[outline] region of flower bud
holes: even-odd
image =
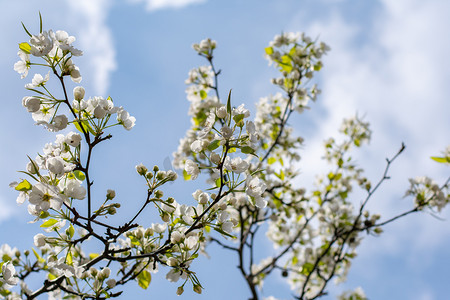
[[[225,106],[222,106],[216,110],[216,114],[218,118],[222,119],[226,117],[227,115],[227,110]]]
[[[194,292],[199,293],[197,294],[201,294],[202,293],[202,289],[200,285],[196,284],[194,284],[193,288]]]
[[[110,189],[107,190],[106,198],[109,200],[111,200],[115,198],[116,194],[114,190]]]
[[[114,279],[110,279],[106,281],[106,285],[111,289],[115,287],[116,285],[116,280]]]
[[[149,237],[153,235],[154,234],[154,230],[151,228],[147,228],[144,234],[145,234],[145,237]]]
[[[85,94],[85,90],[82,86],[78,86],[73,89],[73,91],[74,99],[79,101],[83,99],[84,99]]]
[[[161,190],[157,190],[156,192],[155,190],[155,197],[159,199],[163,197],[163,192]]]
[[[142,176],[144,176],[147,172],[148,170],[142,163],[140,164],[135,167],[138,174]]]
[[[166,172],[164,171],[158,171],[156,175],[156,179],[159,180],[163,180],[166,176]]]
[[[183,286],[181,286],[177,288],[176,294],[179,296],[183,294],[184,290]]]
[[[221,156],[218,154],[214,152],[212,152],[210,156],[211,161],[215,164],[217,165],[219,164],[221,160]]]
[[[168,222],[170,221],[170,217],[168,213],[163,212],[161,215],[161,217],[162,221],[167,223]]]

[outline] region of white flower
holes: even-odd
[[[66,136],[65,139],[65,143],[73,147],[77,147],[80,143],[81,139],[81,135],[77,133],[73,132],[69,132]]]
[[[40,182],[37,182],[32,188],[31,192],[29,196],[29,202],[34,205],[41,210],[46,211],[50,208],[57,210],[61,208],[63,201],[64,203],[63,195],[59,194],[55,186],[51,186]]]
[[[40,99],[35,97],[27,97],[29,96],[22,98],[22,105],[26,108],[28,112],[33,113],[39,111],[40,107]]]
[[[238,107],[233,109],[233,115],[238,115],[243,114],[244,116],[244,118],[246,118],[250,116],[250,111],[248,109],[244,108],[244,104],[242,104]]]
[[[187,159],[185,163],[185,170],[187,173],[187,174],[191,175],[191,179],[194,180],[197,178],[200,173],[200,170],[197,164],[191,160]]]
[[[16,271],[12,263],[8,262],[3,264],[2,269],[3,281],[8,284],[11,285],[15,285],[18,283],[19,279],[16,277],[14,277],[16,273]]]
[[[264,192],[266,189],[266,185],[261,179],[257,177],[253,177],[249,176],[246,181],[246,192],[249,196],[254,197],[255,201],[255,205],[259,208],[263,208],[267,205],[267,201],[264,200],[261,196]]]
[[[117,113],[117,121],[127,130],[131,130],[132,127],[134,127],[136,119],[134,117],[130,116],[128,112],[122,108],[119,108],[118,112]]]
[[[185,272],[179,271],[181,270],[177,270],[174,268],[167,273],[166,278],[169,282],[177,282],[181,276],[182,279],[186,279],[187,277],[187,273]]]
[[[86,190],[77,179],[70,179],[65,182],[64,193],[66,196],[72,198],[80,200],[84,199],[86,195]]]
[[[190,148],[193,152],[198,153],[202,151],[203,149],[202,145],[202,141],[200,140],[196,140],[191,144]]]
[[[204,128],[198,133],[198,138],[202,138],[206,137],[211,130],[215,122],[216,114],[215,116],[214,110],[211,110],[204,124]]]
[[[61,50],[66,50],[72,53],[73,56],[80,56],[84,53],[83,52],[75,48],[71,45],[76,39],[74,36],[69,36],[67,32],[60,30],[59,30],[54,33],[50,30],[49,34]]]
[[[14,70],[20,74],[21,74],[21,79],[25,78],[28,74],[28,70],[30,67],[30,65],[29,54],[26,53],[21,50],[17,53],[21,60],[15,63],[14,66]]]
[[[65,173],[64,170],[64,160],[60,157],[51,157],[47,159],[46,164],[47,169],[54,174],[59,175],[59,176]]]
[[[154,231],[154,232],[158,233],[162,233],[166,230],[167,226],[167,224],[165,223],[163,224],[152,224],[152,228]]]
[[[52,49],[53,47],[53,43],[51,39],[49,38],[48,33],[45,31],[37,35],[38,36],[34,35],[30,38],[30,48],[31,46],[30,53],[33,55],[38,57],[47,55]]]
[[[172,232],[171,237],[171,241],[174,245],[175,244],[182,242],[184,240],[185,236],[184,234],[178,231],[174,231],[175,232]]]
[[[233,133],[233,131],[229,126],[225,125],[220,129],[221,135],[222,133],[223,138],[228,139],[230,139],[232,137]]]
[[[55,132],[62,130],[66,128],[68,124],[68,119],[66,115],[58,115],[54,117],[51,123],[47,125],[48,129],[49,130]]]
[[[49,80],[50,72],[44,77],[40,74],[36,74],[34,75],[31,83],[25,85],[26,88],[31,89],[36,88],[34,87],[44,86],[47,81]]]
[[[249,163],[241,158],[239,157],[233,158],[232,160],[229,156],[225,158],[224,167],[228,170],[238,174],[241,173],[245,172],[248,168],[249,167]]]
[[[46,236],[40,233],[34,236],[34,244],[35,246],[40,248],[41,247],[45,246],[46,244],[46,239],[45,241]]]
[[[231,221],[227,221],[222,224],[222,230],[227,233],[231,234],[232,233],[233,223]]]

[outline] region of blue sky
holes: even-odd
[[[336,134],[340,121],[356,112],[366,116],[374,133],[371,145],[356,156],[373,182],[382,175],[385,157],[391,156],[404,141],[408,149],[393,166],[390,180],[372,201],[372,209],[388,217],[411,207],[410,200],[402,198],[407,186],[407,178],[422,175],[429,175],[441,180],[450,174],[448,169],[431,161],[428,156],[439,154],[449,143],[450,79],[450,2],[409,0],[389,1],[304,0],[190,1],[186,0],[60,1],[4,1],[0,2],[1,23],[3,30],[0,65],[4,120],[0,136],[4,146],[0,147],[0,208],[0,240],[23,249],[32,245],[32,238],[39,230],[36,225],[26,224],[30,219],[25,206],[19,207],[15,204],[16,193],[8,187],[9,182],[17,180],[27,161],[26,155],[34,156],[48,142],[54,142],[54,135],[36,127],[20,101],[27,94],[23,87],[32,77],[22,80],[13,69],[18,43],[27,40],[20,24],[22,20],[33,33],[38,31],[38,11],[42,12],[45,29],[62,29],[77,37],[76,46],[86,54],[75,62],[80,66],[87,95],[109,95],[137,118],[136,127],[130,132],[115,130],[113,139],[98,148],[94,172],[96,189],[101,196],[106,188],[115,188],[122,202],[124,215],[131,214],[146,190],[133,170],[137,163],[165,165],[189,125],[187,111],[189,103],[185,98],[184,81],[190,68],[204,63],[191,48],[191,44],[209,36],[218,41],[216,65],[223,70],[220,83],[222,95],[232,88],[235,105],[243,102],[254,111],[253,103],[276,90],[268,83],[274,72],[263,58],[263,49],[275,34],[285,31],[303,31],[328,43],[333,49],[324,61],[325,67],[318,79],[322,94],[312,110],[293,120],[297,133],[306,138],[306,145],[302,153],[300,184],[308,184],[314,174],[323,169],[318,148],[326,137]],[[447,208],[441,215],[443,222],[427,214],[411,216],[385,228],[385,233],[380,238],[367,238],[362,245],[347,282],[331,291],[332,296],[337,291],[362,286],[370,299],[445,299],[448,295],[450,259],[450,214]],[[211,248],[211,259],[202,259],[198,264],[198,275],[206,288],[204,294],[198,297],[189,291],[183,297],[187,299],[244,299],[248,294],[245,286],[239,280],[233,257],[217,248]],[[141,291],[136,285],[128,287],[129,300],[137,296],[174,299],[177,285],[166,283],[163,271],[155,275],[148,291]],[[180,180],[168,189],[178,200],[189,199],[191,191],[205,186],[202,182],[185,183]],[[265,285],[264,295],[290,299],[288,286],[274,277],[272,282]],[[269,244],[261,242],[262,251],[270,251]]]

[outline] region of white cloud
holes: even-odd
[[[116,69],[115,52],[111,31],[106,23],[107,15],[109,7],[109,2],[105,0],[94,1],[86,0],[69,0],[68,3],[77,21],[79,27],[78,34],[81,50],[82,48],[90,64],[86,64],[89,70],[82,70],[82,75],[87,72],[93,74],[95,92],[100,95],[105,95],[109,86],[110,73]]]
[[[206,0],[129,0],[129,2],[136,3],[144,2],[146,3],[146,7],[148,11],[154,11],[164,9],[177,9],[185,7],[194,4],[198,4],[206,2]]]

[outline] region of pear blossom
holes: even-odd
[[[9,262],[2,264],[2,274],[3,276],[2,281],[10,285],[16,285],[18,282],[19,280],[16,276],[15,278],[16,272],[16,271],[13,264]]]
[[[30,67],[30,63],[29,54],[21,50],[20,49],[18,53],[17,53],[20,59],[20,61],[16,62],[14,65],[14,70],[20,74],[21,74],[21,79],[25,78],[28,74],[28,71]]]
[[[45,246],[46,244],[46,239],[45,241],[46,236],[40,233],[34,236],[34,244],[35,246],[40,248],[41,247]]]
[[[134,127],[136,119],[134,117],[130,116],[128,112],[121,107],[120,107],[117,113],[117,120],[119,123],[120,125],[121,123],[126,130],[131,130],[132,127]]]
[[[243,114],[244,116],[244,118],[246,118],[250,116],[250,111],[244,107],[244,104],[242,104],[238,107],[233,109],[233,115],[238,115]]]
[[[30,53],[33,55],[39,57],[47,55],[52,49],[53,47],[53,42],[46,31],[44,31],[38,35],[32,35],[30,39],[30,48],[31,46]]]
[[[40,107],[40,99],[35,97],[31,97],[25,96],[22,101],[22,105],[26,108],[28,112],[33,113],[39,111]]]
[[[66,135],[65,139],[65,143],[73,147],[78,147],[79,143],[80,145],[81,139],[82,139],[80,134],[74,132],[70,132]]]
[[[57,46],[62,50],[68,51],[74,56],[80,56],[84,53],[82,51],[75,48],[71,45],[76,39],[74,36],[69,36],[67,32],[65,31],[59,30],[54,33],[52,32],[54,31],[49,31],[49,34],[54,41]]]
[[[216,116],[213,110],[211,110],[203,126],[205,127],[198,133],[198,138],[203,138],[207,136],[207,135],[211,130],[214,125]]]
[[[241,158],[242,157],[238,157],[231,159],[228,155],[225,159],[224,166],[226,169],[232,172],[237,173],[242,173],[246,171],[249,167],[249,163]]]
[[[65,199],[59,192],[56,187],[50,185],[39,182],[32,186],[31,192],[29,196],[29,202],[34,205],[41,210],[46,211],[51,208],[56,210],[60,209]]]
[[[44,86],[46,83],[50,78],[50,72],[43,77],[41,74],[35,74],[33,77],[32,82],[25,85],[25,88],[30,89],[32,89],[40,86]]]
[[[197,164],[191,160],[187,159],[185,163],[185,170],[187,173],[187,174],[191,175],[192,180],[195,180],[198,176],[200,174],[200,170]]]
[[[63,191],[65,196],[75,199],[82,200],[85,198],[86,194],[86,190],[77,179],[69,179],[64,182],[64,184]]]

